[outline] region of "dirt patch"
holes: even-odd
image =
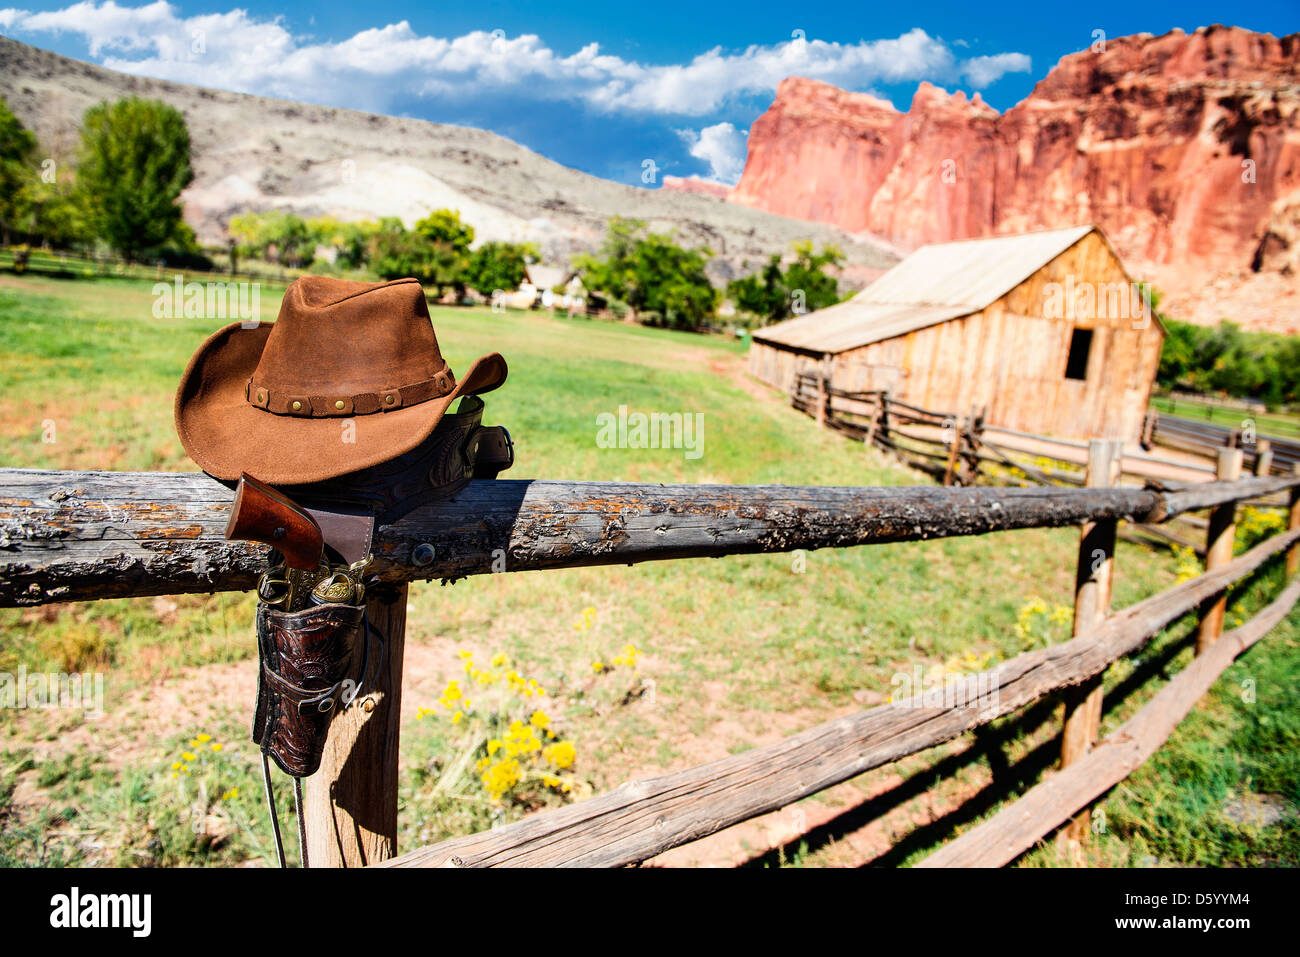
[[[1278,823],[1294,813],[1294,808],[1286,798],[1280,795],[1249,792],[1235,796],[1224,805],[1223,814],[1236,823],[1262,828]]]
[[[775,406],[784,404],[777,402],[777,393],[750,377],[747,372],[747,363],[745,358],[740,356],[712,357],[709,362],[709,371],[730,380],[734,385],[752,398]]]

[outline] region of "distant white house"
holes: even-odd
[[[581,279],[571,268],[533,263],[526,266],[526,275],[518,290],[502,294],[494,300],[507,306],[524,309],[537,307],[573,311],[586,310],[586,291]]]

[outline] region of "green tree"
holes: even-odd
[[[708,278],[706,269],[713,252],[706,247],[685,250],[669,235],[646,232],[646,224],[639,220],[616,217],[609,222],[607,234],[598,255],[581,254],[573,258],[587,288],[625,302],[641,313],[642,321],[692,329],[698,329],[716,310],[719,295]]]
[[[1156,382],[1164,389],[1182,389],[1195,392],[1213,392],[1258,399],[1270,405],[1296,401],[1300,396],[1300,338],[1266,333],[1247,332],[1234,323],[1224,321],[1213,327],[1188,324],[1161,316],[1167,333],[1162,349]]]
[[[613,216],[609,222],[606,237],[597,255],[585,253],[579,254],[573,258],[574,267],[583,275],[585,287],[623,301],[629,301],[630,292],[634,285],[634,254],[641,234],[645,231],[646,223],[640,220]]]
[[[785,284],[790,293],[792,306],[801,304],[801,311],[814,311],[839,302],[838,280],[824,271],[828,268],[838,268],[844,263],[844,256],[840,249],[833,245],[825,245],[821,252],[814,252],[814,244],[809,240],[794,243],[795,260],[785,271]]]
[[[432,211],[429,215],[415,223],[412,231],[431,242],[444,244],[457,253],[467,254],[475,236],[473,227],[462,222],[458,211],[441,209]]]
[[[706,268],[712,253],[706,246],[688,250],[678,246],[669,236],[651,233],[637,243],[633,256],[632,283],[629,302],[634,308],[656,314],[666,326],[697,329],[715,313],[719,295],[706,274]]]
[[[83,194],[79,191],[71,163],[57,162],[51,157],[39,169],[33,168],[16,199],[18,210],[14,225],[29,235],[35,242],[63,248],[86,245],[93,239],[87,220]]]
[[[762,319],[784,318],[788,313],[789,299],[781,266],[781,256],[775,253],[760,272],[728,282],[726,292],[739,310]]]
[[[313,244],[335,249],[335,265],[343,268],[358,269],[366,263],[369,243],[380,230],[379,222],[371,220],[343,222],[332,216],[324,216],[308,220],[307,225]]]
[[[728,282],[727,294],[740,310],[766,321],[777,321],[832,305],[839,301],[838,279],[826,273],[826,269],[839,267],[844,261],[843,252],[829,244],[817,253],[811,240],[793,243],[794,261],[783,271],[781,267],[782,257],[775,253],[759,273]]]
[[[531,244],[522,244],[489,240],[472,253],[466,271],[466,284],[484,296],[491,296],[495,290],[509,291],[517,289],[525,277],[527,262],[536,260],[539,251]]]
[[[383,280],[413,277],[427,283],[431,266],[429,241],[404,227],[400,220],[386,217],[380,221],[380,227],[371,241],[368,257],[371,269]]]
[[[3,235],[4,244],[8,244],[10,231],[20,228],[17,221],[24,210],[30,185],[35,178],[34,159],[37,143],[35,138],[10,111],[4,100],[0,98],[0,231]]]
[[[183,114],[160,101],[132,98],[90,107],[83,120],[82,153],[78,168],[78,182],[85,199],[89,223],[94,233],[129,260],[177,238],[183,212],[177,202],[181,192],[193,179],[190,159],[191,143]]]
[[[458,211],[440,209],[432,212],[426,217],[416,222],[412,231],[415,237],[426,244],[423,271],[417,274],[422,281],[434,287],[438,296],[446,287],[453,287],[459,293],[464,291],[470,258],[469,248],[474,238],[473,227],[462,222]]]
[[[236,241],[238,255],[258,258],[296,268],[304,267],[311,264],[318,235],[301,216],[280,209],[260,213],[249,212],[232,217],[227,228],[228,233]]]

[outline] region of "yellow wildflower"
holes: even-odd
[[[220,752],[223,748],[223,743],[215,742],[210,745],[211,750],[215,752]]]
[[[220,799],[227,801],[236,799],[239,795],[239,787],[234,787],[224,791]]]
[[[201,743],[205,743],[211,740],[211,736],[205,733],[202,733],[197,736],[197,740]]]
[[[517,784],[522,776],[522,768],[518,762],[512,758],[506,758],[488,768],[481,776],[481,780],[488,793],[490,800],[495,804],[499,803],[504,794]]]
[[[550,719],[542,710],[536,710],[531,714],[530,723],[534,726],[543,730],[549,727]]]
[[[196,756],[193,752],[186,751],[181,756],[184,761],[191,762],[196,760]]]
[[[576,749],[572,742],[565,740],[546,746],[543,752],[543,758],[559,769],[567,768],[573,765],[576,758]]]

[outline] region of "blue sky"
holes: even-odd
[[[1115,2],[1015,5],[964,2],[799,4],[767,2],[664,5],[646,2],[436,3],[320,0],[311,4],[83,0],[77,3],[31,2],[0,10],[0,34],[127,72],[247,92],[490,129],[570,167],[619,181],[656,187],[641,180],[647,158],[660,173],[734,181],[743,165],[746,133],[785,75],[805,75],[884,97],[905,111],[920,80],[981,95],[999,111],[1018,103],[1062,56],[1088,47],[1098,29],[1110,37],[1226,23],[1281,35],[1300,30],[1300,0],[1254,0],[1247,4]]]

